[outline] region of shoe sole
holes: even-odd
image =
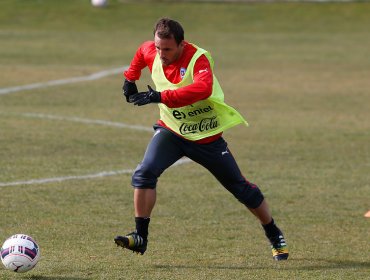
[[[283,260],[287,260],[289,255],[288,253],[284,254],[281,254],[274,256],[273,257],[274,260],[279,261]]]

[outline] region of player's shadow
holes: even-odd
[[[293,269],[307,270],[311,270],[332,269],[365,269],[370,269],[370,262],[364,262],[348,260],[339,260],[321,259],[317,259],[299,258],[301,259],[296,259],[296,261],[303,261],[306,263],[310,262],[314,262],[314,263],[296,267]],[[293,261],[294,263],[294,259],[292,259]],[[284,269],[288,269],[290,268],[286,268]]]
[[[292,258],[287,261],[281,262],[276,262],[273,264],[277,265],[282,264],[279,266],[279,270],[310,270],[335,269],[370,269],[370,262],[362,262],[346,260],[347,261],[339,261],[323,259],[296,259]],[[259,265],[255,265],[251,266],[247,264],[245,265],[209,265],[203,266],[209,269],[230,270],[238,270],[253,269],[258,270],[265,269],[272,266],[268,265],[263,266]],[[199,268],[199,266],[185,265],[154,265],[155,268],[162,269],[169,269],[173,268],[178,269],[194,269]],[[302,265],[296,262],[313,262],[315,263]],[[289,266],[283,265],[285,264],[289,264]]]

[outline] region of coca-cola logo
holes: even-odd
[[[219,124],[217,120],[216,121],[216,116],[215,116],[211,118],[205,118],[200,121],[201,122],[195,123],[182,123],[179,129],[180,134],[183,135],[195,133],[199,133],[217,128]]]

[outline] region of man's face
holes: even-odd
[[[163,65],[167,66],[175,62],[182,54],[183,49],[184,45],[184,42],[182,42],[178,45],[173,37],[170,39],[162,39],[157,36],[157,34],[155,34],[155,36],[154,40],[156,49],[158,54],[159,54],[161,61]]]

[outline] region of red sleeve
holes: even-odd
[[[165,104],[168,108],[175,108],[190,105],[198,101],[208,98],[212,94],[213,80],[213,74],[208,60],[205,55],[201,55],[197,60],[194,66],[193,77],[193,83],[187,86],[179,88],[175,90],[166,90],[162,91],[161,96],[161,102]]]
[[[135,54],[132,60],[128,69],[123,73],[125,78],[131,81],[135,81],[140,79],[142,69],[146,68],[144,67],[149,67],[150,71],[151,71],[156,52],[153,41],[147,41],[142,44],[138,49]]]

